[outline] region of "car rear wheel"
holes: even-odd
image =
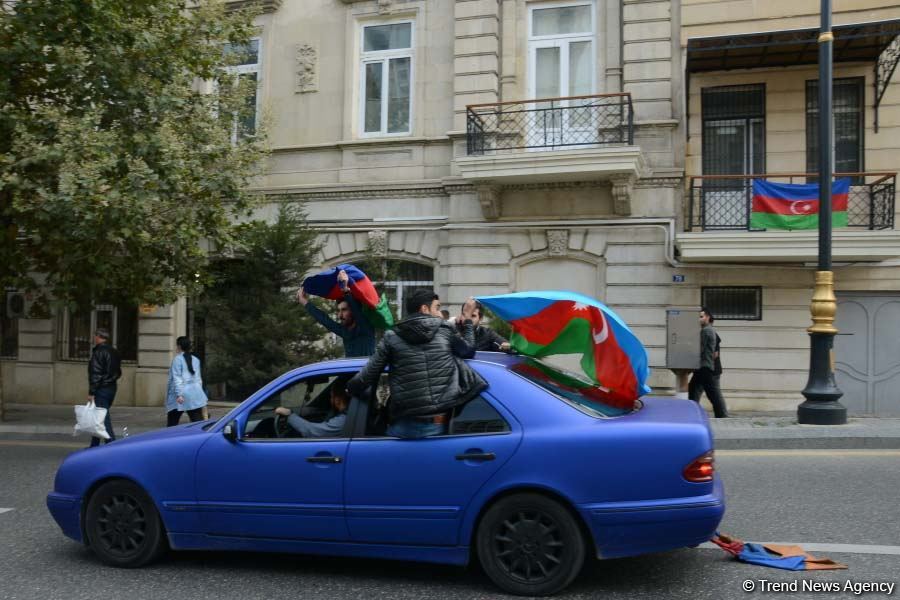
[[[90,497],[85,516],[85,532],[91,549],[104,563],[119,567],[140,567],[159,557],[166,547],[163,525],[153,502],[141,488],[133,483],[119,480],[105,483]]]
[[[585,557],[584,540],[578,524],[568,510],[556,501],[538,494],[518,494],[500,500],[485,513],[476,534],[477,550],[482,567],[495,584],[507,592],[520,595],[551,595],[568,586],[581,570]]]

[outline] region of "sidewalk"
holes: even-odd
[[[710,419],[718,449],[900,449],[900,418],[851,418],[846,425],[828,426],[798,425],[794,414],[782,413],[749,414],[735,412],[733,417],[726,419]],[[4,404],[5,419],[0,425],[0,439],[73,439],[74,409],[69,405],[48,405]],[[166,414],[163,407],[134,407],[113,405],[112,419],[117,435],[121,436],[125,426],[131,435],[164,427]],[[210,417],[219,418],[225,415],[233,405],[222,403],[210,403]],[[184,416],[182,422],[189,422]]]

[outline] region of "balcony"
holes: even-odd
[[[474,182],[482,192],[482,204],[487,218],[495,217],[500,208],[489,206],[494,202],[499,202],[502,186],[511,184],[603,180],[610,181],[617,214],[630,214],[630,196],[633,183],[647,168],[640,147],[634,145],[634,116],[631,98],[629,93],[617,93],[472,105],[467,107],[466,156],[455,159],[462,176]]]
[[[811,262],[817,258],[818,230],[791,231],[751,229],[752,178],[763,178],[786,183],[802,183],[815,178],[817,174],[799,173],[757,175],[716,175],[692,177],[688,189],[684,233],[678,235],[677,242],[683,261],[724,262]],[[850,177],[852,182],[848,199],[848,227],[833,229],[833,256],[836,261],[868,261],[883,260],[900,256],[900,232],[894,231],[896,173],[836,173],[835,178]]]

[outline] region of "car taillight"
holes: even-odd
[[[714,451],[709,451],[695,460],[685,467],[683,474],[684,478],[691,482],[712,482],[715,469],[714,464]]]

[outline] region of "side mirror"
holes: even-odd
[[[238,439],[238,424],[236,420],[233,420],[226,424],[222,431],[224,438],[233,443],[236,443]]]

